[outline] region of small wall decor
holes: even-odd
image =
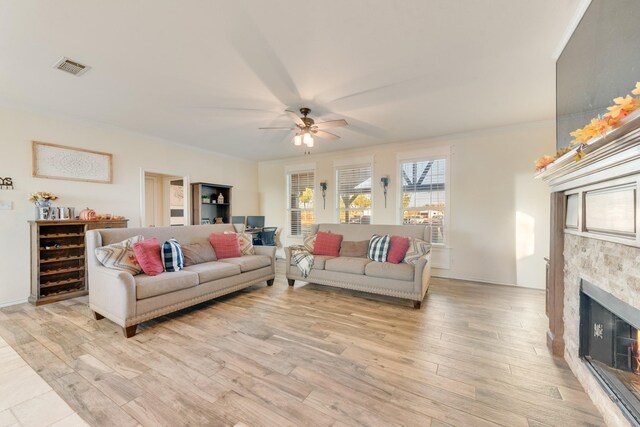
[[[326,191],[328,187],[326,181],[321,181],[320,184],[321,192],[323,200],[323,209],[327,208],[326,207]]]
[[[102,183],[112,183],[112,154],[34,141],[32,145],[33,176],[41,178],[58,179]]]
[[[388,175],[381,177],[380,183],[383,189],[383,191],[385,202],[385,209],[387,206],[387,193],[390,179]]]
[[[13,190],[14,188],[12,180],[12,178],[8,177],[6,178],[0,178],[0,189],[5,190]]]

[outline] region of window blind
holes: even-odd
[[[336,176],[338,200],[338,214],[340,223],[370,223],[371,219],[372,198],[371,197],[372,167],[369,163],[368,165],[351,166],[341,167],[336,169]]]
[[[401,216],[403,224],[430,224],[432,228],[432,243],[444,243],[444,233],[446,208],[446,159],[436,159],[434,160],[408,161],[401,163],[399,180],[402,184],[402,191]]]
[[[289,227],[290,235],[297,236],[308,234],[312,225],[315,221],[314,214],[314,197],[315,175],[314,171],[305,171],[303,172],[297,172],[288,174],[288,199],[289,221]]]

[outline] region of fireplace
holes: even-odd
[[[617,404],[632,425],[640,426],[640,345],[639,341],[640,317],[640,310],[627,304],[605,291],[582,279],[580,290],[580,341],[579,354],[612,401]]]

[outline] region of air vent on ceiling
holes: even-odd
[[[86,72],[90,67],[79,63],[63,56],[53,67],[66,72],[70,73],[74,75],[79,76]]]

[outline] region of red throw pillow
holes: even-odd
[[[155,238],[150,238],[133,244],[132,247],[135,257],[144,273],[150,276],[158,275],[164,271],[161,255],[161,249],[159,241]]]
[[[398,264],[403,260],[410,245],[410,240],[408,237],[396,236],[390,236],[390,248],[387,257],[387,261],[394,264]]]
[[[238,238],[235,233],[231,234],[213,233],[209,237],[210,243],[214,250],[218,260],[228,258],[242,257]]]
[[[313,254],[316,255],[323,255],[328,256],[339,257],[339,253],[341,244],[342,243],[343,235],[324,232],[318,232],[316,237]]]

